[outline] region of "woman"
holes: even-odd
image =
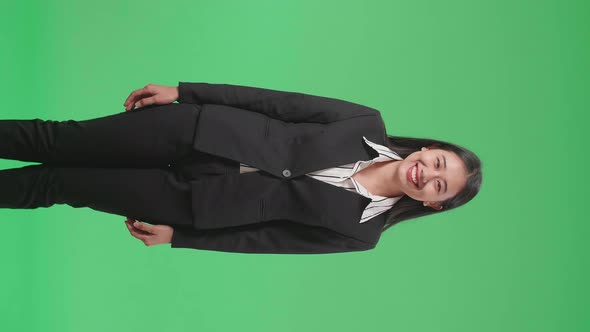
[[[44,163],[19,169],[0,171],[0,208],[32,208],[63,204],[127,216],[126,225],[132,235],[148,245],[172,243],[172,247],[247,253],[333,253],[374,249],[383,231],[399,221],[448,210],[464,204],[475,196],[481,184],[480,159],[464,148],[440,141],[387,136],[380,112],[369,107],[337,99],[306,94],[235,85],[180,82],[178,87],[148,85],[131,93],[124,104],[126,112],[84,121],[0,120],[0,157]]]

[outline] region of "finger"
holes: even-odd
[[[146,86],[144,88],[133,91],[127,99],[125,103],[124,104],[126,108],[126,110],[132,109],[137,100],[151,95],[151,94],[150,90],[149,92]]]
[[[131,226],[128,226],[129,230],[129,231],[131,234],[133,236],[138,239],[142,241],[145,241],[150,240],[148,239],[154,235],[141,233],[141,231],[139,231]]]
[[[152,233],[153,228],[152,226],[142,222],[136,221],[133,224],[134,227],[140,230],[142,230],[146,232]]]
[[[133,222],[131,222],[130,221],[129,226],[135,233],[146,235],[150,235],[152,233],[138,228],[133,225]]]
[[[144,88],[140,89],[139,89],[132,91],[126,99],[124,103],[124,105],[126,108],[130,105],[132,100],[134,99],[136,95],[140,94],[141,92]]]
[[[155,96],[150,96],[152,97],[144,98],[135,103],[135,106],[138,107],[142,107],[150,105],[157,103],[156,102]]]
[[[130,103],[130,101],[134,99],[138,95],[145,94],[147,91],[146,87],[142,87],[144,88],[137,89],[131,92],[129,96],[127,98],[124,104],[125,105],[131,104]]]
[[[136,236],[138,234],[137,230],[133,227],[129,221],[126,221],[125,224],[128,230],[132,236]]]
[[[139,234],[146,235],[150,235],[150,233],[139,229],[133,226],[133,221],[129,221],[129,220],[125,222],[125,223],[130,232],[133,232],[133,234]]]

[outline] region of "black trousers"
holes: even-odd
[[[87,207],[98,211],[129,217],[150,223],[184,227],[192,227],[191,194],[188,182],[206,176],[215,176],[239,171],[239,162],[192,150],[199,104],[170,104],[149,106],[98,118],[80,121],[74,120],[57,121],[36,119],[22,120],[0,120],[0,158],[42,163],[13,169],[0,170],[0,208],[32,209],[60,204],[66,204],[76,208]]]

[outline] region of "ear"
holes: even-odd
[[[422,151],[428,150],[428,148],[424,147],[422,147],[421,150]]]
[[[424,207],[425,206],[429,206],[434,209],[437,210],[441,210],[443,208],[441,204],[437,202],[423,202]]]

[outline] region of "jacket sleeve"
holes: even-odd
[[[179,94],[178,103],[207,104],[218,104],[255,111],[287,122],[311,122],[328,123],[364,115],[376,115],[380,112],[370,107],[334,98],[324,97],[301,93],[283,91],[254,87],[226,84],[179,82],[178,88]]]
[[[311,254],[334,253],[369,250],[374,248],[376,244],[369,243],[340,234],[329,229],[316,226],[305,225],[286,220],[273,220],[267,222],[216,229],[198,230],[190,228],[175,227],[171,244],[171,248],[190,248],[194,249],[242,253]]]

